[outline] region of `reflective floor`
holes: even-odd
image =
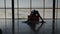
[[[22,19],[18,21],[19,20],[15,19],[15,34],[52,34],[52,20],[45,20],[46,23],[43,25],[41,29],[39,29],[39,32],[35,32],[32,30],[31,29],[26,23],[22,23],[23,21],[27,21],[26,20]],[[2,29],[3,34],[12,34],[12,20],[10,19],[6,19],[6,22],[5,19],[0,19],[0,29]],[[59,28],[60,24],[60,20],[56,20],[55,28],[56,26],[55,30],[55,34],[59,34],[60,32],[60,26]],[[37,29],[41,24],[38,24],[36,28]]]

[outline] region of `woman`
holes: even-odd
[[[40,18],[42,21],[43,22],[44,22],[38,11],[37,10],[33,10],[32,12],[31,10],[31,13],[28,17],[28,21],[39,21]]]
[[[42,18],[37,10],[34,10],[30,12],[32,13],[28,16],[28,20],[27,21],[29,22],[27,22],[29,26],[30,26],[33,31],[36,31],[35,26],[36,28],[36,24],[39,24],[39,19],[41,19],[42,20],[41,23],[44,23],[43,19]]]

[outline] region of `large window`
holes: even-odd
[[[22,12],[21,14],[19,13],[19,15],[23,15],[24,12],[27,12],[25,14],[27,14],[26,16],[25,15],[23,17],[22,16],[19,16],[20,18],[26,18],[27,16],[30,13],[30,7],[31,9],[40,9],[38,10],[41,15],[43,17],[43,13],[41,13],[41,9],[42,9],[42,12],[50,12],[50,14],[49,15],[46,15],[47,13],[45,13],[45,17],[44,18],[52,18],[52,13],[51,12],[53,8],[53,0],[14,0],[14,8],[16,11],[15,11],[16,12],[15,15],[17,14],[17,12]],[[6,17],[6,18],[11,18],[12,16],[11,14],[12,12],[11,12],[11,7],[13,6],[11,4],[12,4],[11,0],[0,0],[0,9],[1,10],[0,13],[2,12],[2,14],[0,14],[0,15],[2,15],[2,16],[0,16],[2,19],[3,17],[5,18],[4,15],[5,15],[5,12],[7,13],[6,16],[8,16],[8,17]],[[60,6],[60,3],[59,2],[60,0],[56,0],[56,9],[58,8],[58,9],[60,9],[59,5]],[[5,11],[5,8],[6,8],[6,11]],[[45,8],[45,11],[44,11],[44,8]],[[26,9],[26,10],[23,10],[23,9]],[[48,11],[51,10],[51,11]],[[17,17],[17,16],[14,16]],[[58,17],[60,18],[59,16]],[[22,11],[21,11],[22,10]],[[27,11],[28,10],[28,11]],[[2,11],[3,11],[3,12]],[[59,13],[59,12],[58,12]],[[4,13],[4,14],[3,13]],[[28,13],[28,14],[27,14]],[[58,14],[59,15],[59,14]],[[48,16],[48,17],[47,17]]]
[[[52,31],[52,20],[48,20],[48,19],[52,19],[53,16],[53,0],[14,0],[14,17],[15,17],[15,24],[14,25],[15,25],[15,34],[24,34],[24,33],[29,34],[31,30],[30,30],[30,27],[23,23],[22,25],[22,19],[27,19],[29,14],[30,15],[30,12],[35,9],[35,10],[38,10],[39,13],[44,20],[46,21],[46,24],[42,28],[40,32],[40,34],[51,34]],[[12,34],[12,0],[0,0],[0,27],[3,30],[3,34],[7,33],[6,34],[9,34],[9,33]],[[60,22],[60,0],[56,0],[56,3],[55,4],[56,31],[57,31],[56,34],[59,34],[59,31],[60,31],[59,26],[60,25],[59,21]],[[46,18],[47,20],[45,20]],[[57,18],[59,18],[57,19]],[[43,33],[43,32],[45,32]],[[59,19],[59,20],[58,19]],[[28,33],[27,32],[28,32]]]

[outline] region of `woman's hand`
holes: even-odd
[[[47,23],[46,22],[42,20],[41,22],[43,23]]]

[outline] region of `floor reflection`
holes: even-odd
[[[27,24],[35,34],[37,34],[40,30],[42,27],[44,23],[47,23],[43,21],[37,22],[39,23],[35,22],[25,21],[23,22],[21,22]],[[39,25],[39,27],[36,26]],[[40,24],[41,24],[41,25],[40,26]],[[36,28],[37,28],[37,29],[36,30]]]

